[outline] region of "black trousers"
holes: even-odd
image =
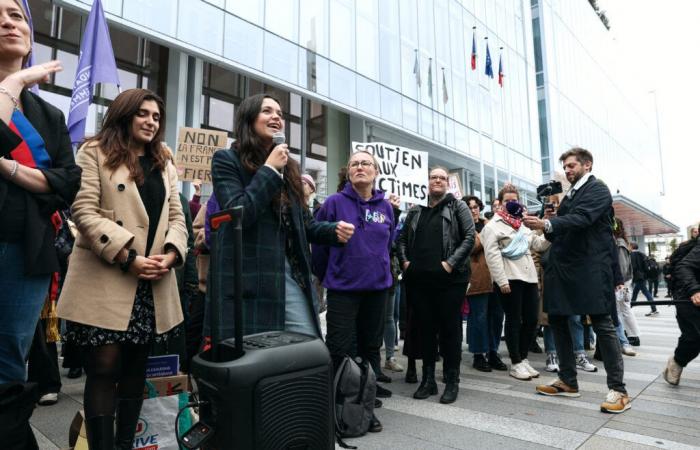
[[[389,289],[374,291],[345,291],[327,290],[327,333],[326,342],[336,371],[345,356],[358,356],[368,361],[376,373],[381,368],[380,361],[380,350],[383,339],[385,316],[385,304]]]
[[[678,344],[674,353],[674,360],[683,368],[700,354],[700,307],[694,306],[691,301],[686,304],[676,305],[676,316],[681,334],[678,340]]]
[[[651,292],[654,297],[657,297],[658,295],[659,282],[658,277],[655,279],[649,279],[648,282],[649,291]]]
[[[593,329],[597,336],[597,345],[600,350],[607,376],[607,382],[608,388],[619,392],[626,393],[625,384],[623,380],[624,374],[624,366],[618,337],[610,315],[590,315]],[[570,387],[578,388],[575,356],[573,348],[573,343],[569,327],[569,316],[552,315],[548,315],[549,325],[553,335],[559,361],[559,378]]]
[[[419,325],[422,354],[424,364],[436,361],[437,343],[439,338],[440,353],[444,359],[444,370],[459,369],[461,360],[462,322],[462,306],[466,293],[467,283],[448,283],[442,284],[420,279],[408,279],[405,284],[409,303],[415,305],[417,318]]]
[[[39,320],[37,324],[28,359],[28,381],[37,383],[38,387],[38,392],[40,396],[50,393],[59,393],[62,386],[58,363],[58,356],[57,347],[55,342],[47,343],[45,334],[46,320]]]
[[[517,364],[527,358],[530,345],[535,336],[538,323],[539,302],[538,287],[537,283],[529,283],[519,280],[509,280],[511,294],[503,294],[499,287],[495,286],[495,291],[505,314],[505,337],[507,347],[512,364]]]

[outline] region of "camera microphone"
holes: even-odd
[[[280,131],[273,133],[272,139],[274,146],[277,146],[286,142],[286,138],[284,132]],[[280,173],[283,178],[284,167],[280,168]]]

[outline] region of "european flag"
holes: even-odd
[[[486,54],[485,73],[486,75],[493,79],[494,76],[492,66],[492,62],[488,44],[488,42],[487,41],[486,48]]]

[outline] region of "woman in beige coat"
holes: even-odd
[[[187,232],[178,192],[176,171],[171,161],[172,154],[162,142],[165,109],[162,100],[152,92],[141,89],[131,89],[120,94],[109,108],[101,131],[81,147],[77,154],[77,163],[83,170],[80,190],[73,205],[73,217],[79,232],[70,261],[58,308],[59,316],[71,322],[65,340],[84,347],[86,375],[84,402],[88,442],[91,449],[131,449],[145,382],[145,368],[150,342],[171,338],[183,319],[173,267],[183,263],[186,254]],[[115,409],[117,411],[115,440],[114,423]]]
[[[502,206],[490,222],[486,224],[480,235],[491,277],[495,285],[497,294],[505,314],[505,331],[506,343],[512,364],[509,374],[518,380],[529,380],[540,375],[530,364],[527,358],[529,347],[535,335],[538,316],[538,296],[537,274],[530,250],[543,251],[549,247],[549,243],[543,236],[534,234],[522,224],[524,208],[519,202],[519,192],[515,186],[508,184],[501,189],[498,196]]]

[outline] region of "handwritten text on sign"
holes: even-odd
[[[182,127],[179,131],[176,157],[179,179],[183,181],[189,181],[200,180],[204,183],[211,183],[211,164],[214,152],[227,146],[227,133],[223,132],[201,129],[188,128]]]
[[[353,152],[364,150],[375,156],[379,162],[378,174],[375,187],[383,191],[397,195],[405,202],[423,205],[427,205],[428,189],[428,153],[405,148],[390,144],[377,142],[369,143],[352,142]]]

